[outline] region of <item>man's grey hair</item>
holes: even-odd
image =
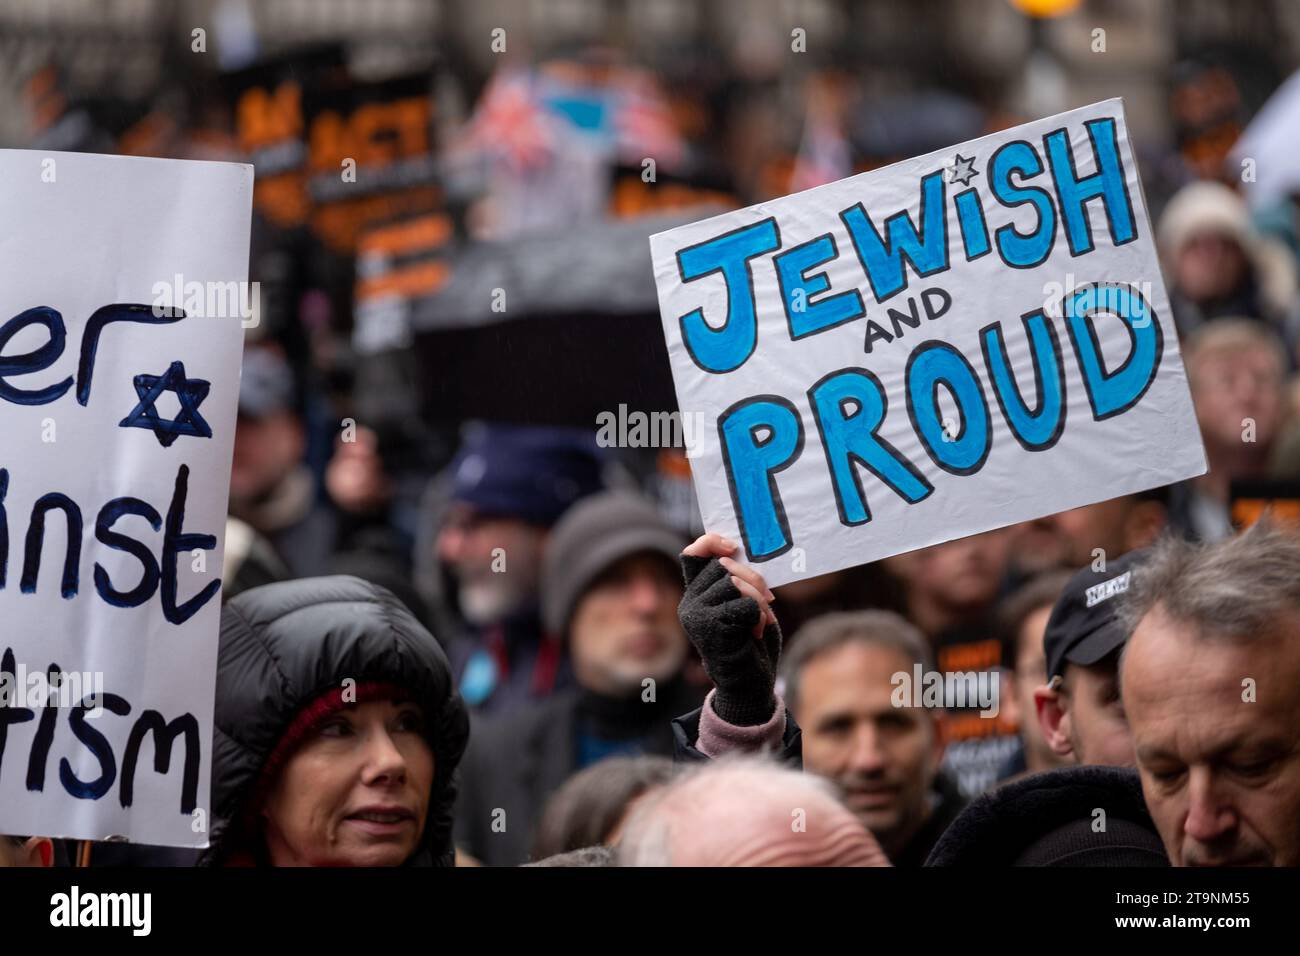
[[[1279,617],[1300,612],[1300,534],[1294,529],[1281,529],[1266,518],[1238,536],[1210,544],[1195,544],[1169,536],[1155,544],[1150,555],[1135,571],[1133,584],[1120,607],[1121,618],[1130,633],[1157,606],[1173,620],[1192,624],[1196,635],[1244,642],[1275,633]]]
[[[709,799],[723,793],[734,799],[752,799],[758,794],[776,792],[787,794],[794,790],[839,803],[839,793],[830,781],[780,764],[767,757],[747,755],[727,755],[694,766],[678,774],[672,782],[650,793],[639,802],[629,819],[617,848],[617,865],[625,867],[670,867],[674,865],[674,838],[676,828],[685,821],[702,813],[707,815]]]
[[[797,706],[801,672],[814,658],[852,642],[884,647],[897,651],[912,664],[920,664],[925,671],[933,670],[931,652],[927,641],[916,627],[894,612],[878,610],[827,613],[813,618],[799,630],[790,642],[790,650],[783,656],[780,673],[783,684],[783,696],[788,708],[792,710]]]
[[[612,848],[601,844],[552,855],[523,865],[525,867],[612,867],[617,865],[616,854]]]

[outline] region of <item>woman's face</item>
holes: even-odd
[[[272,866],[401,866],[417,847],[424,828],[434,775],[434,756],[426,740],[422,709],[410,702],[377,701],[348,706],[328,719],[289,759],[277,777],[265,805],[266,843]]]

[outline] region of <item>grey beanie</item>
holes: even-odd
[[[541,579],[543,624],[549,633],[564,637],[578,601],[600,574],[622,559],[640,553],[660,554],[676,564],[681,550],[686,544],[684,536],[672,528],[643,496],[624,491],[609,491],[590,496],[571,507],[552,530],[542,562]]]

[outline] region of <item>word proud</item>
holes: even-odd
[[[1020,316],[1038,394],[1023,395],[1010,360],[1006,334],[1000,321],[981,328],[979,337],[981,376],[968,356],[945,340],[926,340],[912,349],[903,371],[904,411],[925,455],[935,467],[955,476],[975,476],[987,463],[993,443],[992,405],[996,406],[1018,444],[1027,451],[1044,452],[1056,445],[1066,429],[1067,378],[1084,391],[1095,422],[1115,417],[1136,406],[1156,378],[1164,350],[1163,331],[1148,302],[1130,286],[1093,283],[1076,290],[1063,305],[1064,335],[1040,308]],[[873,519],[858,468],[866,468],[884,487],[911,506],[927,500],[935,489],[918,464],[880,434],[889,408],[885,385],[866,367],[846,366],[823,376],[806,391],[811,420],[819,435],[839,520],[843,526],[863,525]],[[800,409],[781,395],[760,394],[734,403],[717,418],[727,480],[745,547],[751,561],[768,560],[789,550],[794,542],[777,477],[803,453],[808,426]],[[1129,329],[1130,353],[1122,363],[1109,368],[1097,337],[1095,319],[1123,322]],[[962,424],[955,435],[938,402],[941,389],[950,396]],[[1078,373],[1068,375],[1061,340],[1068,340]]]
[[[922,708],[951,709],[979,707],[981,718],[995,718],[1000,710],[1000,675],[998,671],[961,672],[925,671],[918,662],[911,672],[901,671],[891,675],[891,705],[897,708]]]

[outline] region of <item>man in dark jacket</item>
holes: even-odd
[[[462,768],[461,800],[457,812],[457,843],[461,849],[490,866],[522,863],[530,852],[533,830],[548,797],[573,773],[611,755],[672,754],[671,716],[699,704],[703,690],[689,686],[682,674],[689,648],[675,613],[682,589],[675,561],[683,541],[642,498],[625,492],[606,492],[578,503],[553,530],[542,569],[543,616],[548,630],[565,636],[578,688],[512,714],[475,723],[473,741]]]
[[[539,580],[541,559],[551,527],[576,501],[602,488],[602,467],[592,435],[573,429],[493,425],[472,428],[450,467],[450,494],[433,542],[424,541],[416,562],[426,570],[425,586],[438,593],[439,603],[446,616],[459,619],[460,631],[447,647],[459,690],[468,706],[476,710],[501,712],[546,697],[572,683],[559,635],[546,631],[539,618]]]
[[[706,535],[690,546],[681,558],[687,584],[680,617],[716,686],[699,710],[675,721],[679,759],[699,760],[736,752],[775,751],[784,760],[836,782],[847,806],[876,837],[894,866],[919,866],[964,803],[953,781],[938,769],[943,755],[942,709],[896,704],[894,675],[932,670],[928,648],[922,634],[895,613],[879,611],[834,613],[815,618],[803,627],[790,655],[781,660],[782,635],[770,606],[772,596],[758,572],[730,558],[736,549],[715,535]],[[784,678],[785,700],[774,691],[778,669]]]
[[[1023,777],[976,798],[960,813],[935,846],[926,865],[989,868],[1012,866],[1116,866],[1167,867],[1169,863],[1156,828],[1144,803],[1140,778],[1132,769],[1097,766],[1059,768]]]
[[[422,732],[433,759],[433,775],[421,834],[406,865],[453,865],[452,810],[455,799],[454,775],[468,738],[468,714],[453,687],[448,661],[435,639],[389,591],[355,578],[340,576],[275,583],[250,590],[230,601],[223,610],[216,688],[210,844],[199,863],[210,865],[267,863],[260,815],[264,798],[299,746],[305,746],[333,716],[364,701],[367,688],[381,689],[419,707]]]

